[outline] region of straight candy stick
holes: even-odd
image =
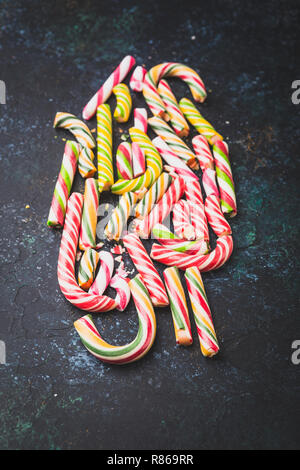
[[[211,357],[217,354],[219,350],[219,347],[213,323],[210,309],[201,275],[197,267],[191,267],[186,270],[185,274],[185,278],[196,324],[200,346],[202,353],[205,357]]]
[[[176,339],[176,343],[182,345],[187,346],[191,345],[193,341],[191,331],[190,319],[184,291],[180,278],[178,268],[174,267],[171,267],[164,270],[164,276],[166,287],[168,293],[172,315]]]
[[[97,112],[97,148],[98,170],[98,179],[99,189],[101,185],[103,190],[108,190],[114,182],[113,168],[112,153],[112,120],[110,106],[107,104],[103,104],[98,107]]]
[[[88,120],[92,118],[96,112],[99,105],[105,103],[110,96],[114,87],[118,84],[122,82],[135,63],[135,59],[129,55],[124,58],[116,69],[108,78],[101,87],[91,99],[84,108],[82,114],[84,119]]]
[[[49,227],[59,228],[63,228],[67,204],[77,167],[78,159],[80,150],[80,146],[78,143],[71,141],[67,141],[65,145],[64,153],[61,167],[55,187],[47,223]]]

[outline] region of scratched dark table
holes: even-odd
[[[292,103],[292,82],[300,78],[299,62],[296,46],[299,35],[299,1],[204,2],[200,1],[145,2],[131,1],[96,2],[73,0],[48,2],[0,1],[0,79],[6,83],[6,104],[0,105],[1,204],[1,266],[0,339],[6,343],[6,364],[0,365],[0,449],[299,449],[299,366],[292,362],[292,343],[300,338],[298,298],[299,246],[299,106]],[[210,360],[201,355],[194,324],[193,328],[194,344],[188,348],[176,347],[170,309],[156,309],[158,328],[154,346],[141,361],[122,367],[103,364],[86,351],[73,327],[73,321],[83,314],[65,300],[59,289],[56,271],[61,232],[47,228],[46,223],[54,186],[61,162],[65,139],[72,136],[65,131],[51,128],[56,111],[67,111],[80,116],[82,107],[127,53],[148,68],[164,61],[180,62],[196,68],[209,90],[207,101],[200,108],[228,142],[236,187],[239,213],[232,221],[234,251],[230,260],[220,270],[203,275],[221,349],[218,356]],[[95,316],[96,325],[107,341],[117,345],[129,342],[137,333],[137,315],[131,303],[125,313],[112,312]],[[186,85],[174,79],[172,85],[178,98],[191,95]],[[120,140],[119,125],[114,125],[114,151]],[[74,184],[74,190],[83,190],[84,181],[78,175]],[[100,201],[116,203],[117,198],[105,193]],[[143,106],[143,97],[133,94],[134,105]],[[127,257],[126,267],[133,268]],[[108,102],[115,107],[114,97]],[[88,125],[95,127],[95,118]]]

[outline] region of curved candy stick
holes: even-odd
[[[219,141],[213,146],[213,151],[215,162],[216,174],[220,192],[220,196],[221,208],[223,212],[229,215],[229,217],[234,217],[237,213],[236,197],[231,167],[229,159],[228,145],[225,142]]]
[[[159,243],[164,246],[176,251],[188,254],[196,254],[194,253],[202,254],[206,254],[208,251],[208,245],[207,241],[203,240],[195,240],[193,241],[183,240],[175,236],[168,228],[161,224],[156,224],[153,228],[152,233]]]
[[[162,157],[167,163],[169,165],[173,168],[176,174],[180,176],[186,180],[190,179],[194,179],[198,181],[198,177],[186,164],[182,159],[178,157],[176,153],[174,153],[168,145],[162,138],[158,136],[152,140],[152,142],[159,152]]]
[[[78,158],[80,149],[80,145],[72,141],[67,141],[65,145],[64,153],[61,167],[55,187],[51,205],[48,218],[47,225],[51,227],[59,228],[63,227],[67,204],[77,167]]]
[[[150,124],[154,132],[166,142],[169,146],[172,151],[181,159],[192,168],[197,169],[198,165],[195,154],[192,151],[186,144],[171,128],[164,120],[158,117],[152,117],[148,119],[148,124]]]
[[[133,178],[132,161],[132,153],[131,144],[128,142],[122,142],[118,147],[116,154],[116,164],[117,168],[118,178],[128,179],[129,180]]]
[[[83,254],[80,261],[78,272],[78,283],[81,288],[87,291],[93,282],[97,265],[99,260],[99,255],[93,248],[88,248]]]
[[[107,104],[103,104],[98,107],[97,112],[97,148],[98,170],[98,179],[99,189],[100,187],[104,190],[108,190],[114,182],[113,168],[112,153],[112,120],[110,106]]]
[[[195,106],[190,100],[186,98],[182,98],[179,103],[180,108],[186,118],[196,129],[199,133],[206,137],[211,145],[215,143],[219,140],[223,140],[223,137],[218,133],[216,131],[210,123],[203,117]]]
[[[184,291],[180,278],[178,268],[174,267],[171,267],[164,270],[164,276],[166,287],[168,293],[172,315],[176,339],[176,343],[182,345],[187,346],[191,345],[193,341],[191,331],[190,319]]]
[[[78,169],[80,174],[83,178],[87,178],[91,177],[95,174],[97,170],[93,162],[94,158],[94,155],[93,150],[87,147],[82,147],[80,153],[79,152]]]
[[[116,300],[118,304],[117,309],[120,311],[124,311],[130,301],[131,293],[129,286],[129,279],[125,279],[118,275],[115,275],[111,280],[109,285],[117,291],[117,295],[115,300]]]
[[[144,150],[146,158],[146,164],[147,168],[146,172],[142,175],[130,181],[126,180],[120,179],[111,187],[111,191],[116,194],[123,194],[130,191],[135,192],[140,190],[146,187],[147,188],[153,184],[162,172],[162,161],[160,156],[158,152],[147,135],[142,131],[136,128],[130,128],[129,133],[133,142],[135,142]]]
[[[159,83],[157,89],[160,96],[165,106],[167,112],[170,117],[170,122],[177,135],[180,137],[184,137],[188,136],[189,132],[189,128],[188,124],[185,119],[181,110],[180,109],[176,99],[167,81],[163,79]]]
[[[143,93],[145,99],[152,112],[156,116],[160,116],[169,121],[169,117],[164,104],[158,92],[156,87],[160,79],[167,76],[180,78],[188,84],[194,99],[202,103],[206,97],[206,92],[204,84],[199,75],[192,69],[182,64],[172,62],[160,64],[150,69],[149,71],[145,76],[144,80]]]
[[[206,168],[210,168],[213,169],[214,167],[214,159],[211,152],[207,139],[202,135],[197,135],[192,139],[192,143],[194,150],[195,153],[197,157],[202,171],[205,171]]]
[[[215,249],[208,254],[202,255],[188,255],[184,253],[179,253],[155,243],[152,245],[152,249],[150,254],[151,258],[164,264],[170,266],[176,266],[181,269],[186,269],[193,266],[197,266],[200,271],[208,271],[216,269],[220,267],[228,260],[232,253],[233,245],[232,237],[229,235],[223,236],[217,239],[217,244]]]
[[[172,183],[166,192],[148,215],[142,220],[138,222],[135,229],[138,234],[143,238],[148,238],[149,235],[155,224],[160,223],[168,216],[171,211],[173,206],[182,196],[184,192],[185,185],[184,181],[181,177],[177,177]]]
[[[107,296],[100,296],[88,293],[81,289],[76,282],[74,267],[78,241],[80,224],[83,202],[83,195],[79,193],[72,193],[69,199],[67,209],[64,227],[62,235],[58,261],[58,280],[60,288],[67,300],[80,309],[92,312],[102,312],[114,309],[118,305],[116,301]]]
[[[88,120],[93,117],[96,112],[98,106],[106,102],[110,96],[114,87],[118,84],[122,82],[135,63],[135,59],[130,56],[126,56],[112,74],[108,78],[101,87],[91,99],[84,108],[82,114],[84,119]]]
[[[75,322],[74,325],[84,345],[91,353],[102,361],[114,364],[124,364],[138,360],[148,352],[154,341],[156,333],[156,320],[154,310],[147,290],[139,276],[136,276],[129,284],[134,302],[136,307],[139,319],[139,329],[136,337],[131,343],[121,346],[113,346],[104,341],[97,330],[92,320],[91,315],[86,315]]]
[[[114,265],[114,260],[113,256],[110,252],[104,251],[99,252],[99,258],[101,263],[100,268],[94,282],[93,283],[89,290],[89,294],[90,293],[100,296],[104,293],[108,286],[110,282],[113,273]]]
[[[148,124],[147,121],[147,110],[144,108],[135,108],[134,111],[134,127],[141,130],[145,133],[147,133]]]
[[[197,267],[191,267],[186,270],[185,275],[186,282],[196,325],[202,354],[207,357],[211,357],[217,354],[219,350],[219,347],[207,298],[201,275]]]
[[[140,66],[137,66],[132,74],[131,78],[130,79],[129,85],[132,90],[138,92],[142,92],[143,88],[143,83],[145,75],[147,71],[144,67]]]
[[[96,144],[94,138],[91,133],[87,125],[74,115],[69,113],[61,112],[57,112],[54,120],[53,127],[55,128],[59,127],[64,128],[70,131],[75,137],[80,144],[84,147],[94,148]]]
[[[207,197],[205,201],[205,211],[208,222],[214,232],[218,237],[226,235],[230,235],[232,233],[231,228],[228,222],[225,218],[221,210],[220,205],[219,198],[212,194]]]
[[[172,181],[172,177],[166,173],[162,173],[155,182],[146,193],[139,203],[136,207],[135,212],[135,216],[138,218],[144,218],[152,209],[154,205],[159,202],[165,192],[166,192]]]
[[[134,206],[138,199],[138,195],[135,193],[125,193],[120,199],[118,206],[114,210],[104,232],[108,239],[113,239],[117,241],[120,239],[128,219],[130,216]]]
[[[84,203],[82,215],[80,231],[79,246],[80,250],[85,250],[90,247],[96,248],[96,236],[97,216],[97,212],[99,204],[99,197],[98,186],[97,181],[93,178],[88,178],[85,182]]]
[[[128,121],[131,112],[132,106],[132,101],[129,89],[126,84],[120,83],[114,87],[112,91],[116,95],[117,104],[114,113],[114,117],[118,123],[124,123]]]
[[[186,201],[181,199],[176,203],[174,204],[173,209],[173,222],[174,230],[178,237],[182,239],[193,240],[195,239],[195,232],[194,228],[190,222],[190,210],[189,203]]]
[[[134,234],[128,234],[124,236],[123,242],[130,256],[149,292],[153,305],[158,306],[165,306],[169,304],[165,288],[161,279],[142,243],[138,236]]]

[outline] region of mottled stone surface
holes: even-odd
[[[0,1],[0,79],[6,81],[7,105],[0,105],[1,216],[1,267],[0,340],[6,341],[7,365],[0,365],[0,448],[65,449],[86,448],[113,449],[299,448],[299,367],[291,363],[291,343],[300,337],[298,300],[299,216],[299,106],[291,103],[291,82],[300,78],[296,52],[299,11],[299,1],[202,2],[198,1],[147,2],[125,1],[98,2],[73,0],[51,2],[17,1]],[[221,347],[221,353],[213,360],[206,360],[201,356],[194,326],[194,345],[185,349],[176,347],[169,309],[157,309],[158,331],[154,347],[142,361],[119,368],[102,364],[84,349],[71,323],[81,314],[65,300],[58,287],[56,272],[61,233],[47,228],[46,220],[67,132],[52,130],[55,111],[67,111],[79,115],[84,104],[124,56],[129,53],[148,68],[163,61],[179,61],[197,68],[211,93],[202,108],[205,115],[226,138],[230,147],[232,165],[237,191],[239,214],[232,222],[235,246],[232,258],[221,270],[203,275]],[[127,312],[98,315],[97,326],[106,339],[116,344],[131,341],[137,330],[137,317],[131,305]],[[186,86],[175,80],[172,84],[178,97],[190,96]],[[74,188],[83,190],[83,181],[77,176]],[[115,146],[120,140],[119,127],[115,126]],[[135,94],[134,105],[143,105],[143,99]],[[102,201],[115,202],[116,198],[105,194]]]

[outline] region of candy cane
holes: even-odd
[[[148,126],[147,121],[147,110],[144,108],[135,108],[134,111],[134,127],[141,130],[142,130],[146,135]]]
[[[94,280],[96,268],[99,260],[99,255],[93,248],[88,248],[83,254],[81,258],[78,270],[78,283],[81,288],[85,290],[88,290]]]
[[[165,192],[166,192],[172,181],[172,177],[166,173],[162,173],[159,177],[146,193],[139,203],[136,207],[135,212],[135,216],[138,218],[144,218],[152,209],[154,205],[159,202]]]
[[[118,178],[121,178],[129,180],[133,178],[132,161],[132,153],[131,144],[128,142],[122,142],[118,147],[116,154],[116,164],[117,168]]]
[[[189,100],[185,98],[182,98],[179,103],[179,106],[185,117],[196,129],[199,133],[206,137],[211,145],[215,143],[219,140],[223,140],[223,137],[218,133],[216,131],[213,127],[200,113],[193,103]]]
[[[189,128],[188,124],[185,119],[182,112],[179,107],[176,98],[173,93],[167,81],[165,80],[160,80],[157,89],[160,96],[165,106],[167,112],[170,117],[171,124],[177,135],[184,137],[188,136],[189,132]]]
[[[195,231],[193,227],[190,222],[190,211],[189,204],[187,201],[180,199],[173,207],[173,222],[174,230],[178,237],[182,239],[193,240],[195,239]]]
[[[208,302],[204,286],[201,275],[197,267],[191,267],[186,270],[185,274],[185,278],[196,324],[200,346],[203,355],[207,357],[211,357],[217,354],[219,350],[219,347]]]
[[[80,149],[80,145],[72,141],[67,141],[65,145],[64,153],[61,167],[55,187],[50,209],[48,218],[47,225],[51,227],[59,228],[63,227],[67,204],[76,171],[79,153]]]
[[[199,182],[193,180],[185,184],[185,192],[186,198],[189,204],[190,212],[191,222],[195,230],[196,238],[204,238],[205,240],[209,240],[209,233],[203,202],[202,196],[201,187]]]
[[[104,231],[108,239],[113,239],[117,241],[120,239],[123,231],[134,206],[138,200],[138,196],[134,193],[125,193],[120,199],[118,206],[114,210],[106,227]]]
[[[94,158],[94,155],[93,150],[87,147],[82,147],[80,153],[79,152],[78,169],[80,174],[83,178],[87,178],[91,177],[95,174],[97,170],[93,162]]]
[[[225,218],[221,210],[220,206],[220,202],[219,198],[212,194],[206,198],[205,203],[205,211],[208,222],[215,234],[219,237],[225,235],[229,235],[232,233],[231,228],[229,224]]]
[[[128,234],[124,236],[123,242],[130,256],[149,292],[153,305],[158,306],[165,306],[169,304],[167,295],[162,281],[148,254],[139,238],[136,234]]]
[[[171,128],[164,120],[158,117],[153,117],[148,119],[148,122],[151,126],[154,132],[166,142],[169,146],[172,151],[181,159],[192,168],[197,169],[198,165],[195,155],[186,144]]]
[[[161,156],[173,169],[176,174],[186,180],[193,179],[198,180],[197,175],[186,165],[184,161],[179,158],[170,148],[166,142],[160,137],[157,137],[152,140],[153,144],[157,149]]]
[[[143,149],[135,142],[133,142],[132,145],[132,154],[133,172],[133,176],[136,177],[140,176],[140,175],[144,174],[145,170],[145,154]]]
[[[143,90],[143,84],[144,78],[147,72],[145,68],[141,66],[137,66],[132,74],[131,78],[130,79],[129,85],[132,90],[136,92],[142,92]]]
[[[162,222],[170,213],[174,204],[181,198],[184,192],[185,186],[184,181],[181,177],[177,177],[172,183],[160,200],[148,215],[142,220],[138,223],[135,230],[143,238],[148,238],[149,235],[155,224]]]
[[[81,222],[79,244],[79,248],[83,251],[90,247],[96,248],[96,236],[97,216],[97,212],[99,204],[99,195],[97,181],[92,178],[88,178],[85,182],[84,203]]]
[[[111,187],[111,191],[116,194],[123,194],[126,192],[131,191],[133,192],[138,191],[146,187],[147,188],[153,184],[162,172],[162,161],[160,156],[158,152],[147,135],[142,131],[136,128],[130,128],[129,133],[133,142],[135,142],[144,150],[146,159],[146,163],[147,169],[144,174],[140,176],[129,181],[128,180],[120,179]]]
[[[102,312],[114,309],[118,305],[116,301],[107,296],[100,296],[88,293],[81,289],[76,282],[74,267],[78,241],[80,224],[83,202],[83,195],[78,193],[72,193],[69,199],[61,242],[58,261],[58,280],[60,288],[67,300],[80,309],[92,312]]]
[[[115,299],[118,304],[117,309],[120,311],[124,311],[128,304],[131,296],[131,294],[129,286],[129,279],[125,279],[123,278],[119,275],[115,275],[110,281],[109,285],[117,291],[117,295]]]
[[[114,113],[114,117],[118,123],[124,123],[128,121],[131,112],[132,106],[132,101],[129,89],[126,84],[120,83],[114,87],[112,91],[116,95],[117,104]]]
[[[98,169],[98,182],[101,187],[103,182],[103,190],[108,190],[114,182],[113,168],[112,153],[112,120],[110,108],[109,104],[103,104],[98,107],[97,112],[97,147]]]
[[[196,135],[192,140],[192,146],[193,144],[194,151],[197,157],[202,171],[205,171],[206,168],[214,168],[214,159],[211,152],[207,139],[202,135]]]
[[[161,224],[156,224],[153,228],[152,233],[159,243],[164,246],[176,251],[188,254],[196,254],[194,253],[202,254],[206,254],[208,251],[208,245],[207,241],[203,240],[194,240],[190,241],[181,239],[175,236],[173,232],[169,231],[168,228]]]
[[[84,123],[78,118],[72,114],[63,112],[57,112],[54,120],[53,127],[55,128],[59,127],[64,128],[70,131],[75,137],[80,144],[85,147],[94,148],[96,144],[94,138],[86,124]]]
[[[184,291],[180,278],[178,268],[174,267],[166,268],[163,273],[169,298],[175,332],[176,342],[178,344],[187,346],[191,345],[193,341],[191,331],[190,319]]]
[[[100,296],[104,293],[108,286],[112,277],[114,266],[114,260],[113,256],[110,252],[106,251],[100,251],[99,255],[99,259],[101,263],[98,273],[94,281],[89,290],[89,294],[90,293]]]
[[[208,254],[202,255],[188,255],[184,253],[179,253],[155,243],[152,245],[152,249],[150,254],[151,258],[164,264],[170,266],[176,266],[181,269],[186,269],[193,266],[197,266],[200,271],[208,271],[216,269],[220,267],[228,260],[232,253],[233,245],[232,237],[229,235],[223,236],[217,239],[217,244],[215,249]]]
[[[148,73],[146,74],[144,79],[143,94],[146,101],[153,114],[156,116],[160,116],[169,121],[169,117],[164,104],[158,92],[156,87],[160,79],[167,76],[180,78],[189,85],[189,87],[193,96],[196,101],[203,102],[206,97],[206,92],[204,84],[199,75],[192,69],[182,64],[169,62],[160,64],[150,69]]]
[[[107,79],[102,86],[91,99],[84,108],[82,114],[84,119],[88,120],[93,117],[96,112],[98,106],[106,102],[110,96],[114,87],[118,84],[122,82],[135,63],[135,59],[130,56],[126,56],[121,62],[114,72]]]
[[[213,152],[215,161],[216,173],[220,192],[221,204],[222,211],[227,214],[231,217],[234,217],[237,213],[236,198],[232,172],[229,159],[228,145],[224,142],[218,141],[213,147]]]
[[[214,195],[219,198],[219,190],[216,181],[216,171],[210,168],[207,168],[203,173],[202,177],[202,181],[205,192],[207,196],[212,195]]]
[[[111,345],[104,341],[97,330],[95,324],[93,323],[91,315],[87,315],[81,318],[74,323],[75,328],[79,335],[83,343],[89,352],[101,360],[113,364],[124,364],[138,360],[146,354],[150,349],[154,341],[156,333],[156,319],[153,307],[147,289],[138,275],[129,282],[131,292],[137,311],[139,319],[139,329],[136,337],[131,343],[121,346],[117,346]]]

